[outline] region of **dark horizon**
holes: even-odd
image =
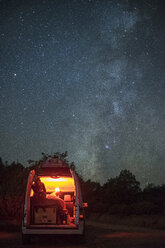
[[[66,153],[67,155],[67,151],[63,152],[65,153],[59,153],[59,152],[52,154],[53,155],[43,153],[39,160],[31,160],[31,159],[27,161],[28,165],[24,165],[24,164],[18,161],[13,161],[9,163],[9,161],[4,161],[0,156],[0,167],[3,174],[3,168],[5,168],[10,171],[11,168],[11,171],[13,166],[17,171],[18,169],[23,167],[25,170],[27,174],[28,171],[28,173],[40,164],[44,164],[47,160],[54,158],[54,156],[56,153],[56,158],[57,158],[63,161],[68,164],[69,167],[76,172],[76,173],[79,177],[80,181],[85,184],[90,184],[99,185],[100,188],[105,187],[105,185],[114,180],[118,179],[123,172],[126,173],[125,178],[125,179],[129,181],[128,178],[130,177],[127,175],[132,175],[133,179],[139,184],[139,188],[142,192],[143,191],[147,189],[155,189],[159,191],[160,189],[165,187],[165,182],[161,183],[155,184],[152,182],[144,184],[141,184],[141,182],[137,180],[137,178],[135,174],[133,174],[131,170],[123,169],[116,175],[112,177],[113,176],[107,176],[107,180],[103,182],[98,181],[93,178],[88,178],[84,177],[79,169],[75,164],[73,161],[68,161],[68,155],[65,156]],[[22,177],[25,172],[24,172],[21,177]]]

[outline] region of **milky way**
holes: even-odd
[[[68,159],[75,162],[77,169],[86,179],[90,178],[102,183],[111,177],[117,176],[122,169],[129,169],[143,185],[150,182],[158,184],[165,183],[164,177],[165,173],[165,133],[164,129],[165,119],[165,25],[165,6],[164,1],[128,1],[124,0],[120,1],[84,1],[57,1],[53,0],[45,1],[30,0],[20,1],[16,0],[10,1],[0,0],[0,47],[1,51],[0,64],[0,114],[1,118],[0,127],[0,155],[4,161],[19,161],[27,165],[27,159],[39,159],[42,152],[49,153],[68,151]]]

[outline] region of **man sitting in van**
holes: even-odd
[[[67,224],[69,221],[68,210],[66,209],[66,205],[63,199],[60,198],[61,194],[60,190],[58,191],[56,193],[56,191],[52,193],[49,195],[47,195],[47,199],[51,200],[53,201],[53,205],[56,207],[57,211],[57,220],[58,224]]]
[[[44,201],[46,198],[46,189],[44,183],[43,184],[38,176],[37,176],[34,181],[34,184],[32,186],[33,192],[34,190],[34,200],[39,201]]]

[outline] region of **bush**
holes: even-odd
[[[15,219],[16,221],[20,222],[22,218],[23,208],[24,198],[27,180],[28,172],[29,174],[29,169],[24,167],[21,164],[13,162],[11,165],[3,165],[2,160],[0,160],[1,161],[0,172],[0,182],[1,180],[0,187],[0,219],[13,220]]]
[[[123,204],[115,204],[111,206],[110,207],[108,213],[111,214],[123,215],[127,215],[131,214],[131,210],[129,205]]]
[[[93,206],[93,208],[91,212],[98,213],[104,214],[103,213],[107,212],[107,208],[103,202],[98,202],[100,201],[96,202]]]
[[[141,202],[137,202],[139,203],[132,204],[132,213],[135,214],[154,214],[158,213],[158,206],[155,204],[151,202],[147,201],[143,201]]]
[[[17,219],[18,222],[20,222],[23,216],[23,209],[24,197],[22,196],[5,196],[0,202],[0,218],[3,219]]]

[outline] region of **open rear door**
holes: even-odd
[[[80,210],[81,209],[83,208],[83,203],[82,198],[81,191],[78,178],[76,174],[74,174],[76,173],[72,171],[72,174],[74,178],[75,186],[76,193],[75,204],[75,210],[76,224],[79,224]]]
[[[35,170],[31,170],[28,177],[26,192],[25,198],[24,213],[24,225],[30,225],[30,193],[33,180],[35,174]]]

